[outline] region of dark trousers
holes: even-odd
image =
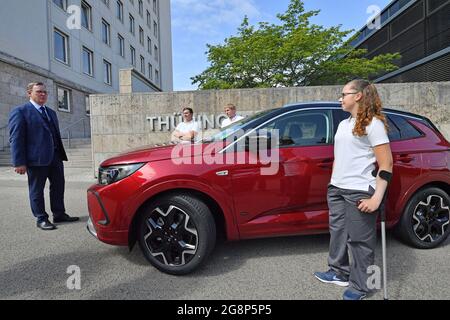
[[[330,185],[328,188],[328,196],[330,237],[330,250],[328,260],[329,267],[336,272],[344,276],[349,277],[349,286],[353,291],[361,293],[367,293],[371,291],[367,285],[368,275],[368,267],[374,265],[376,241],[376,229],[377,213],[363,213],[358,210],[357,200],[371,198],[375,191],[371,186],[368,191],[359,191],[343,189]],[[350,264],[349,253],[350,252],[352,259]]]
[[[47,179],[50,181],[50,207],[54,217],[59,217],[65,213],[64,199],[65,183],[63,163],[59,156],[58,152],[56,152],[52,162],[49,166],[35,167],[28,167],[27,169],[29,192],[29,196],[32,213],[36,218],[38,222],[41,222],[49,217],[45,210],[44,190]]]

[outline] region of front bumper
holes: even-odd
[[[93,236],[98,239],[97,231],[96,231],[93,223],[90,217],[87,223],[87,229],[89,233]]]
[[[87,191],[87,202],[90,220],[88,224],[88,231],[99,240],[108,244],[123,246],[128,246],[129,238],[129,232],[135,213],[139,206],[139,202],[135,199],[140,195],[143,189],[143,184],[147,181],[141,177],[145,174],[138,171],[135,174],[113,184],[107,185],[102,185],[96,184],[90,187]]]

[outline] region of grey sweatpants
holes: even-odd
[[[374,265],[374,253],[376,245],[376,229],[377,213],[364,213],[358,210],[357,202],[361,199],[368,199],[374,194],[375,190],[371,187],[366,191],[341,189],[329,184],[327,198],[329,210],[329,227],[331,236],[328,262],[330,269],[344,276],[349,278],[349,287],[352,291],[365,294],[371,291],[367,286],[367,280],[369,276],[367,272],[368,267]],[[349,251],[352,258],[351,265],[349,262]]]

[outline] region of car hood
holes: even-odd
[[[104,161],[99,165],[103,167],[118,165],[136,163],[142,163],[159,161],[171,159],[176,159],[185,156],[191,157],[200,155],[204,153],[205,148],[214,148],[213,144],[198,143],[200,144],[185,144],[184,147],[191,146],[190,151],[187,155],[178,149],[177,151],[173,149],[181,145],[173,145],[173,144],[161,146],[145,146],[129,150],[126,151]],[[217,143],[217,150],[220,150],[220,147],[223,147],[222,143]]]

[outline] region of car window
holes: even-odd
[[[333,117],[334,121],[333,132],[333,136],[335,136],[339,125],[342,121],[349,118],[350,117],[350,113],[348,112],[346,112],[341,109],[336,109],[334,110],[333,111]]]
[[[200,141],[204,143],[209,143],[217,141],[223,141],[229,137],[234,137],[235,139],[238,135],[238,132],[249,126],[251,127],[251,124],[267,114],[273,112],[275,109],[268,109],[270,110],[265,110],[244,118],[242,120],[238,121],[227,127],[222,129],[218,132],[213,132],[213,134],[205,137]]]
[[[388,131],[389,142],[395,141],[397,141],[401,139],[400,131],[391,119],[391,116],[388,116],[387,119],[389,128]]]
[[[397,140],[416,138],[421,136],[421,133],[410,124],[406,119],[402,117],[397,115],[393,115],[389,114],[387,117],[388,125],[389,126],[388,135],[390,141],[399,141]],[[342,121],[349,118],[350,114],[342,110],[334,110],[333,114],[334,118],[334,134],[335,136],[339,123]]]
[[[283,115],[261,127],[260,130],[265,130],[270,133],[276,129],[279,137],[279,147],[292,146],[314,146],[324,144],[329,144],[331,140],[330,137],[331,120],[330,112],[326,110],[302,110]]]
[[[389,117],[392,121],[395,126],[399,131],[400,135],[400,137],[398,140],[412,139],[417,138],[422,136],[422,133],[407,121],[407,119],[401,116],[397,115],[389,115]]]

